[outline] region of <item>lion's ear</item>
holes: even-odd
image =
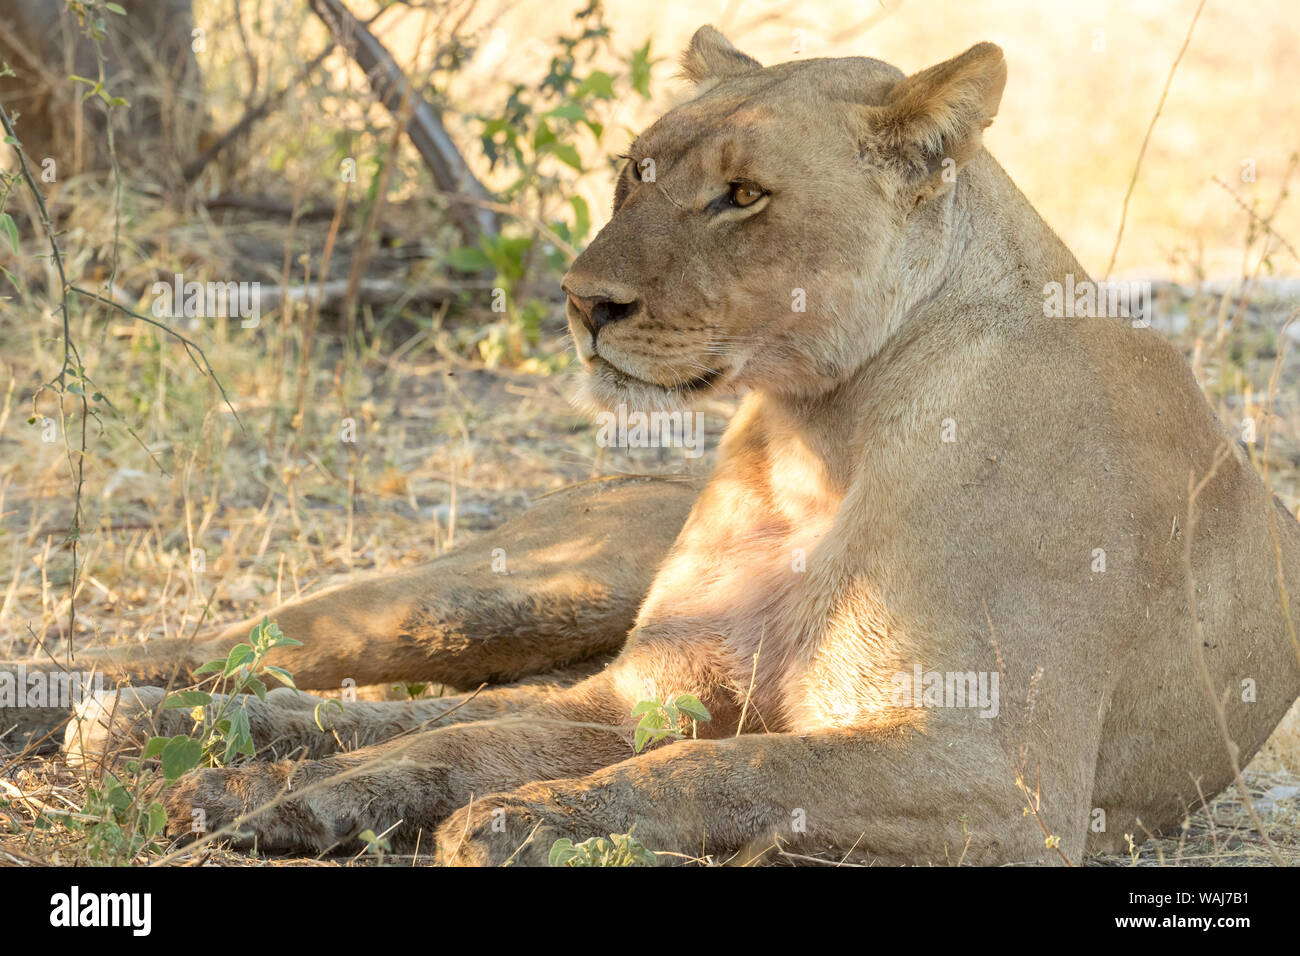
[[[681,58],[683,74],[696,85],[699,92],[727,78],[741,75],[763,69],[760,62],[735,48],[720,31],[710,25],[704,25],[696,31]]]
[[[981,149],[983,129],[990,125],[998,109],[1007,74],[1003,52],[997,45],[985,42],[976,45],[960,55],[900,81],[881,107],[872,108],[871,125],[881,148],[898,155],[917,177],[918,203],[941,193],[955,178],[955,172]]]

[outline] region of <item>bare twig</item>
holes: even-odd
[[[225,404],[232,414],[243,431],[243,423],[230,401],[223,385],[211,366],[203,349],[190,339],[160,321],[132,310],[113,300],[77,286],[69,286],[68,291],[83,297],[106,305],[130,317],[158,328],[182,343],[195,366],[215,383]]]
[[[28,167],[26,156],[8,113],[0,105],[0,122],[18,159],[20,175],[39,211],[41,222],[59,278],[59,306],[63,330],[63,358],[56,381],[60,397],[59,410],[62,418],[64,407],[62,399],[68,394],[67,377],[75,359],[75,370],[78,377],[85,378],[82,363],[71,334],[70,287],[62,255],[44,197]],[[81,407],[81,443],[77,454],[68,442],[69,464],[75,488],[73,530],[69,537],[72,566],[68,593],[74,598],[69,601],[69,637],[75,632],[76,612],[75,596],[79,571],[79,541],[83,515],[82,500],[86,438],[86,422],[90,413],[89,401],[83,386],[76,391]],[[67,435],[66,426],[62,432]]]
[[[1121,218],[1115,242],[1107,268],[1103,276],[1103,281],[1109,278],[1115,264],[1125,227],[1129,202],[1136,185],[1142,162],[1156,123],[1160,115],[1177,69],[1188,47],[1192,34],[1207,0],[1200,0],[1189,27],[1183,43],[1171,67],[1155,111],[1145,134],[1122,205]]]
[[[247,110],[240,120],[200,155],[189,161],[182,169],[182,177],[187,182],[193,182],[214,159],[231,144],[243,136],[258,122],[264,118],[320,65],[334,48],[332,39],[321,52],[299,71],[292,81],[284,88],[268,95]]]
[[[1231,736],[1227,721],[1225,704],[1227,690],[1222,698],[1216,693],[1204,654],[1204,639],[1197,610],[1196,587],[1192,562],[1192,550],[1196,521],[1196,500],[1226,460],[1231,456],[1233,447],[1231,441],[1225,441],[1218,449],[1206,474],[1197,482],[1192,474],[1188,483],[1188,514],[1185,535],[1185,570],[1194,659],[1204,690],[1213,710],[1217,725],[1225,746],[1238,792],[1254,826],[1259,833],[1275,863],[1280,866],[1286,865],[1258,817],[1241,771],[1238,746]]]
[[[1211,178],[1215,184],[1220,186],[1246,214],[1270,236],[1276,240],[1296,261],[1300,263],[1300,252],[1284,237],[1274,230],[1271,224],[1272,214],[1267,217],[1262,217],[1257,213],[1226,183],[1216,175]],[[1277,211],[1276,205],[1273,214]]]

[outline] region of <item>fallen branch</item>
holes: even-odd
[[[340,0],[309,0],[310,7],[331,31],[336,41],[347,50],[364,72],[373,91],[389,112],[400,122],[404,98],[409,97],[410,118],[406,132],[440,189],[449,195],[452,219],[467,243],[476,243],[480,235],[494,237],[498,231],[497,216],[482,203],[491,201],[492,197],[463,159],[432,105],[417,90],[412,89],[403,71],[389,52]]]
[[[275,216],[285,218],[293,217],[295,212],[294,204],[272,196],[223,193],[204,202],[209,211],[228,210],[254,213],[265,216]],[[297,209],[297,218],[300,222],[332,219],[334,212],[334,205],[319,204]]]
[[[270,196],[248,195],[224,193],[203,202],[208,211],[245,212],[265,217],[294,218],[294,204]],[[400,241],[405,249],[414,249],[418,245],[411,241],[411,237],[398,226],[389,222],[371,222],[363,233],[377,236],[386,242]],[[297,222],[332,220],[335,210],[335,205],[309,205],[297,211]],[[358,207],[358,203],[350,202],[345,204],[344,217],[351,217]],[[421,257],[435,258],[443,254],[430,251]]]
[[[404,280],[382,279],[361,279],[355,292],[357,304],[387,304],[404,300],[409,302],[438,303],[457,300],[462,294],[490,291],[493,283],[489,280],[431,284],[414,286]],[[262,287],[260,291],[260,308],[268,312],[279,307],[285,302],[319,302],[319,308],[329,308],[341,302],[347,292],[349,281],[344,279],[295,285],[285,288],[281,286]]]

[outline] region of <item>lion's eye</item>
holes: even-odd
[[[752,205],[765,195],[765,191],[755,184],[746,182],[738,182],[730,184],[729,198],[731,205],[739,207],[747,207]]]
[[[637,161],[629,158],[629,166],[633,180],[640,182],[641,180],[641,170]]]

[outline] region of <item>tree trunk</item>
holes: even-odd
[[[126,16],[103,11],[106,35],[102,43],[104,86],[109,95],[123,97],[131,105],[114,110],[115,147],[123,168],[165,182],[177,180],[180,165],[195,154],[204,119],[198,63],[192,46],[202,38],[195,35],[191,0],[117,0]],[[101,75],[95,47],[63,0],[6,0],[0,8],[0,56],[9,63],[17,76],[0,78],[0,101],[11,114],[18,113],[17,132],[32,166],[50,171],[46,159],[53,159],[53,175],[60,179],[78,171],[107,169],[111,165],[105,105],[97,96],[82,102],[91,87],[69,78],[75,75],[95,80]]]

